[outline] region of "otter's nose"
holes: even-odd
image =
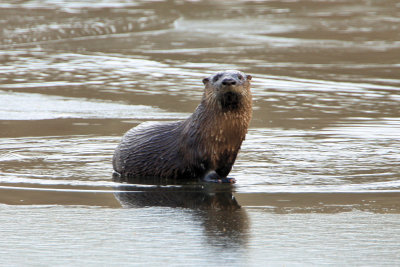
[[[235,85],[236,83],[237,82],[233,79],[229,78],[225,78],[224,80],[223,78],[222,84],[226,86]]]

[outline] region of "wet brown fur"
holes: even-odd
[[[208,78],[204,79],[205,89],[201,102],[192,115],[184,121],[161,123],[149,122],[140,124],[127,132],[122,139],[114,154],[113,163],[114,170],[124,176],[147,177],[157,177],[183,179],[201,178],[211,171],[215,171],[221,179],[227,176],[231,169],[241,145],[245,137],[252,114],[252,102],[250,88],[250,82],[251,76],[237,71],[227,71],[218,73]],[[223,86],[220,80],[214,81],[217,75],[221,75],[221,79],[233,79],[237,82],[237,86],[231,87]],[[229,91],[234,97],[231,105],[225,103],[224,98],[231,100],[223,95]],[[237,77],[242,76],[242,81]]]

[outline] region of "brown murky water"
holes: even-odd
[[[400,2],[392,0],[382,1],[200,1],[55,1],[38,0],[0,2],[0,257],[5,265],[126,265],[130,264],[207,265],[313,265],[399,265],[400,259]],[[145,185],[138,183],[121,187],[111,179],[111,159],[114,148],[125,131],[143,121],[183,119],[194,110],[202,94],[201,78],[221,69],[239,69],[253,75],[254,117],[246,140],[231,175],[239,181],[234,187],[215,185]]]

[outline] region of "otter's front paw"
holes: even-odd
[[[224,177],[226,178],[219,179],[219,182],[222,183],[229,183],[233,184],[236,183],[236,179],[234,178]]]
[[[236,183],[236,179],[232,178],[225,177],[223,178],[220,176],[214,171],[210,172],[202,179],[206,182],[219,183]]]

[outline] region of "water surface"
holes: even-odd
[[[225,1],[221,2],[149,1],[38,1],[0,3],[0,218],[1,226],[0,257],[9,265],[39,264],[110,265],[142,264],[197,265],[285,265],[300,264],[399,265],[400,164],[400,63],[400,5],[395,1]],[[202,78],[222,69],[239,69],[253,76],[254,116],[247,136],[231,174],[238,181],[234,187],[216,187],[204,185],[129,185],[122,187],[112,180],[111,160],[114,149],[124,132],[144,121],[168,121],[186,118],[195,108],[202,95]]]

